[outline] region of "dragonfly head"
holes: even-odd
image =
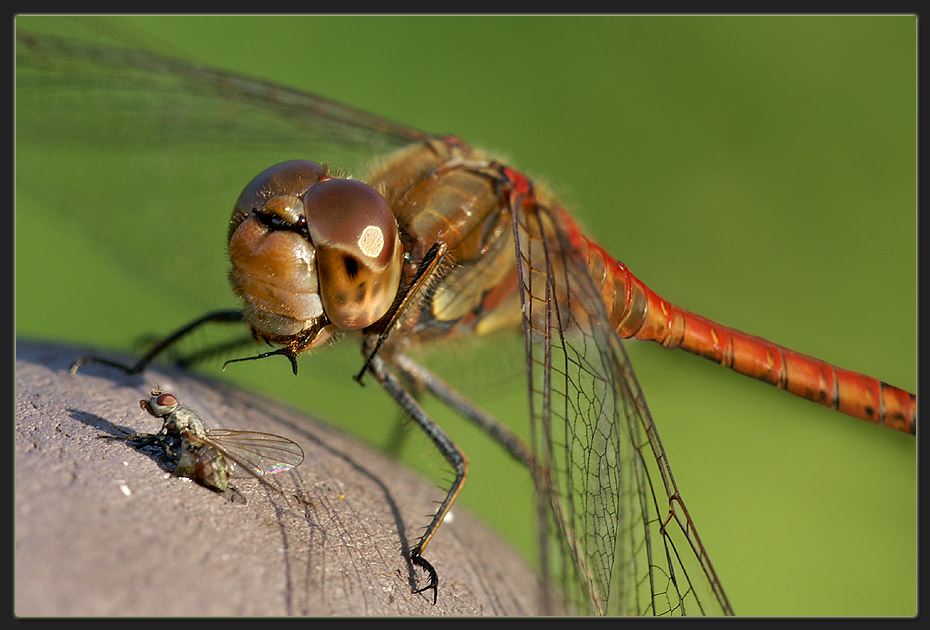
[[[257,337],[287,346],[298,336],[302,338],[301,350],[316,347],[338,330],[357,330],[371,325],[383,317],[394,301],[401,278],[402,250],[396,221],[388,203],[376,189],[356,180],[331,178],[320,164],[294,160],[275,165],[262,172],[246,186],[235,205],[229,225],[228,244],[232,268],[229,275],[234,292],[243,300],[245,315]]]

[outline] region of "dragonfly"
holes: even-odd
[[[223,492],[228,489],[230,474],[240,470],[251,475],[271,488],[277,490],[263,476],[293,469],[304,460],[304,452],[298,444],[281,436],[263,432],[222,429],[206,429],[199,415],[194,411],[182,405],[174,394],[153,388],[148,398],[139,400],[140,408],[164,422],[161,428],[156,434],[134,433],[126,438],[129,443],[138,446],[156,445],[162,448],[167,456],[175,465],[175,474],[191,478],[216,491]]]
[[[657,432],[618,338],[634,328],[623,323],[646,316],[604,296],[609,292],[669,313],[669,321],[652,329],[674,329],[674,320],[706,325],[706,336],[723,338],[722,348],[734,348],[745,341],[763,357],[810,366],[822,373],[830,368],[695,318],[657,297],[583,234],[557,201],[508,165],[474,150],[455,138],[425,134],[314,96],[156,56],[37,38],[23,38],[20,42],[55,72],[74,77],[54,64],[90,64],[95,80],[106,81],[108,71],[133,69],[147,79],[224,92],[244,102],[279,111],[337,138],[339,142],[400,151],[371,177],[375,189],[396,190],[395,173],[416,181],[421,173],[397,166],[430,155],[429,176],[475,178],[495,203],[482,217],[502,221],[482,232],[477,255],[458,242],[414,226],[419,216],[410,209],[393,240],[386,225],[377,228],[403,270],[389,285],[403,287],[399,300],[390,299],[385,316],[368,323],[367,368],[429,430],[436,430],[391,379],[390,368],[427,386],[433,394],[492,430],[509,451],[533,470],[544,518],[544,568],[574,606],[596,612],[730,612],[731,608],[674,481]],[[535,430],[530,455],[512,435],[399,352],[400,341],[433,342],[448,335],[479,334],[507,324],[523,327]],[[916,427],[913,396],[857,375],[844,375],[837,383],[851,384],[855,390],[886,389],[887,406],[905,410],[875,413],[882,405],[861,402],[867,394],[845,394],[829,399],[830,388],[805,386],[808,395],[859,407],[870,419],[910,430]],[[284,346],[289,359],[336,334],[325,325],[301,329],[296,343],[286,342],[280,327],[268,329],[268,311],[262,311],[247,285],[250,271],[236,287],[251,312],[255,335]],[[326,241],[288,205],[261,198],[263,226],[313,242]],[[465,477],[461,469],[456,483],[415,551],[421,555]],[[321,167],[302,164],[312,181],[341,181]],[[463,298],[462,289],[478,286],[477,276],[485,278],[479,292]],[[748,371],[725,352],[716,358]],[[226,312],[203,321],[236,317]],[[693,348],[704,352],[709,345],[700,340]],[[766,372],[777,383],[780,369]],[[677,332],[661,339],[670,346]],[[241,219],[233,233],[254,217]],[[307,191],[282,196],[302,198]],[[398,201],[388,193],[389,207]],[[345,319],[341,328],[357,325]]]

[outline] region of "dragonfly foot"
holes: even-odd
[[[82,365],[99,364],[115,368],[129,375],[135,374],[141,371],[134,366],[128,366],[122,363],[110,360],[105,358],[92,356],[79,357],[70,367],[68,371],[72,374],[76,374],[79,369]]]
[[[418,552],[414,552],[411,556],[411,562],[425,569],[429,575],[429,581],[426,586],[419,588],[414,588],[413,594],[417,594],[432,589],[433,591],[433,605],[436,604],[438,596],[438,576],[436,571],[430,563],[420,556]]]

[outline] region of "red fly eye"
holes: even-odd
[[[385,314],[393,301],[399,284],[402,254],[396,221],[388,203],[375,189],[361,182],[343,179],[333,179],[320,182],[307,191],[303,199],[309,233],[317,252],[317,267],[324,310],[331,321],[343,329],[360,329],[372,324]]]
[[[150,399],[146,400],[144,399],[140,401],[140,407],[156,417],[163,418],[175,411],[179,407],[180,403],[174,395],[157,389],[151,391]]]
[[[278,197],[299,198],[325,176],[325,168],[314,162],[302,160],[292,160],[275,165],[261,172],[244,188],[235,205],[228,230],[228,238],[234,233],[239,224],[255,210],[262,210],[269,202],[274,209],[274,213],[284,219],[289,216],[296,221],[300,214],[286,212],[288,206],[300,205],[271,201]]]
[[[162,407],[169,407],[174,406],[178,404],[178,400],[175,396],[169,393],[163,393],[156,398],[156,404]]]

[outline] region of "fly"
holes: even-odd
[[[230,474],[240,469],[273,488],[263,476],[295,468],[304,460],[304,454],[300,446],[287,438],[270,433],[222,429],[206,429],[200,417],[192,410],[183,406],[175,395],[156,388],[151,391],[150,397],[139,401],[140,407],[152,415],[163,420],[163,425],[157,433],[133,433],[126,440],[136,446],[156,445],[162,448],[168,458],[175,466],[175,474],[195,480],[212,489],[222,492],[228,489]]]

